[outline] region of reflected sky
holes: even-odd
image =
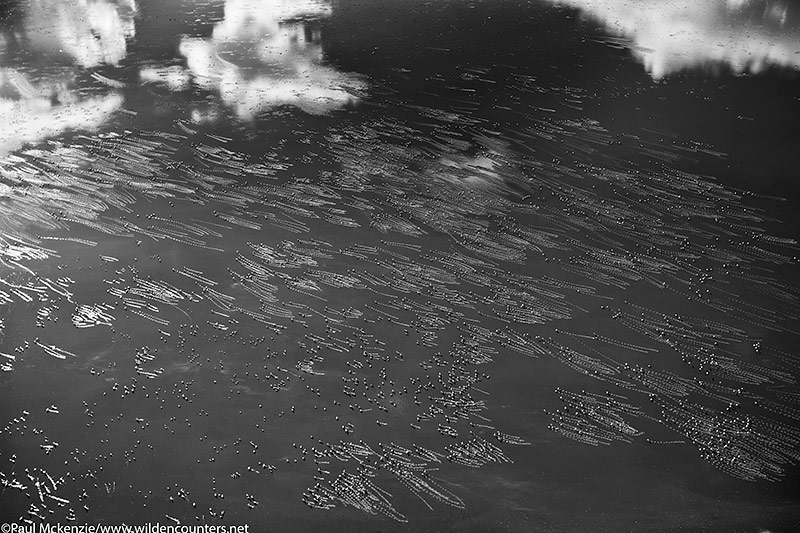
[[[0,43],[0,118],[4,131],[0,139],[0,156],[19,148],[24,144],[48,139],[71,129],[93,130],[108,120],[123,103],[123,96],[117,91],[92,91],[89,95],[78,83],[82,71],[106,65],[117,65],[127,54],[127,43],[135,34],[134,18],[138,9],[134,0],[119,0],[115,2],[104,0],[36,0],[27,5],[20,24],[5,26]]]
[[[231,115],[245,123],[278,106],[293,106],[311,114],[325,114],[357,102],[365,94],[366,78],[337,69],[323,52],[322,22],[337,15],[328,25],[342,24],[348,15],[327,0],[221,0],[205,3],[191,3],[191,20],[163,38],[171,44],[159,55],[136,41],[137,34],[154,35],[155,19],[173,19],[164,6],[189,8],[175,1],[144,7],[139,0],[33,0],[19,4],[17,21],[6,20],[0,28],[0,118],[8,125],[0,141],[0,154],[75,129],[95,129],[108,121],[127,99],[129,108],[154,93],[165,107],[184,110],[195,123],[214,122]],[[713,0],[705,3],[682,0],[654,0],[635,5],[621,0],[546,0],[550,3],[577,8],[606,25],[613,33],[631,41],[633,54],[656,80],[686,68],[726,65],[736,73],[755,73],[771,65],[800,68],[800,43],[796,11],[783,0]],[[331,53],[336,55],[335,29],[331,34]],[[374,45],[364,36],[365,50]]]
[[[632,41],[633,54],[655,80],[673,73],[696,67],[718,67],[723,64],[737,74],[760,72],[771,66],[800,69],[800,32],[795,11],[786,0],[652,0],[645,2],[631,2],[627,0],[547,0],[552,3],[574,7],[602,23],[611,31]]]
[[[76,65],[86,68],[96,67],[105,64],[117,65],[125,56],[127,51],[127,40],[135,35],[134,17],[137,11],[135,0],[118,0],[114,2],[106,0],[37,0],[31,2],[25,26],[26,41],[30,49],[57,55],[64,54],[69,56]]]
[[[123,104],[123,97],[115,91],[109,94],[79,98],[77,91],[70,89],[68,77],[51,79],[35,85],[31,83],[25,73],[12,69],[5,69],[0,74],[0,90],[4,93],[9,89],[14,89],[19,96],[18,98],[0,98],[0,121],[3,125],[4,134],[0,138],[0,155],[6,154],[21,147],[25,142],[38,142],[58,135],[67,130],[91,130],[96,128],[107,120]]]
[[[229,108],[238,119],[248,121],[267,110],[286,104],[312,114],[323,114],[356,102],[366,85],[359,77],[340,72],[325,63],[321,41],[320,21],[332,14],[331,3],[321,0],[290,1],[286,0],[229,0],[224,3],[224,16],[208,35],[181,37],[168,63],[146,57],[129,57],[141,19],[137,0],[36,0],[18,5],[16,20],[5,19],[0,35],[0,120],[13,126],[0,139],[0,154],[58,135],[70,129],[95,129],[108,120],[127,98],[139,93],[136,85],[162,85],[174,94],[199,89],[217,94],[218,100],[188,111],[194,122],[213,122],[223,115],[222,107]],[[137,79],[129,80],[124,69],[126,60],[139,63]],[[117,81],[124,78],[129,88]]]
[[[355,76],[340,72],[324,63],[319,29],[315,27],[315,22],[331,14],[331,6],[326,2],[317,1],[293,2],[282,0],[257,1],[253,0],[231,0],[225,3],[225,19],[216,25],[210,38],[184,38],[180,45],[180,53],[185,57],[188,70],[195,84],[203,88],[218,92],[224,104],[232,109],[238,118],[248,120],[268,109],[281,105],[293,105],[311,114],[322,114],[357,101],[357,94],[363,90],[363,83]],[[143,72],[142,76],[149,79],[161,73],[164,84],[177,89],[185,87],[185,77],[180,71]]]

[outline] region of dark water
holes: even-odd
[[[623,2],[543,1],[161,2],[127,1],[3,3],[0,49],[0,387],[0,514],[8,523],[249,524],[252,530],[299,531],[792,531],[798,524],[799,452],[797,202],[800,38],[797,7],[785,2],[650,2],[636,9]]]

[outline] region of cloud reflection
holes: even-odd
[[[0,155],[4,155],[23,146],[57,136],[70,129],[95,130],[122,106],[123,98],[119,92],[88,90],[77,86],[80,70],[107,64],[115,65],[126,56],[126,42],[135,34],[134,19],[137,7],[134,0],[32,0],[22,12],[21,18],[13,27],[5,28],[0,54]],[[98,80],[107,79],[94,72]]]
[[[127,41],[135,34],[134,17],[137,11],[135,0],[119,0],[115,2],[104,0],[35,0],[30,3],[25,29],[28,41],[31,48],[53,53],[69,55],[77,65],[86,68],[94,67],[104,64],[116,65],[125,57],[127,50]]]
[[[352,75],[340,72],[324,64],[319,32],[312,29],[311,21],[331,15],[331,8],[327,3],[317,0],[296,2],[285,0],[230,0],[226,2],[224,20],[216,26],[210,39],[183,38],[179,52],[184,56],[195,83],[201,87],[218,92],[223,101],[241,119],[251,119],[259,113],[280,105],[293,105],[311,114],[322,114],[356,101],[358,92],[363,89],[362,82]]]
[[[757,73],[772,65],[799,69],[800,65],[800,33],[788,3],[782,0],[651,0],[640,2],[625,0],[548,0],[553,3],[577,8],[603,23],[611,32],[633,40],[633,53],[655,80],[675,72],[696,67],[726,65],[736,73]]]
[[[181,67],[177,66],[159,67],[155,66],[141,68],[139,74],[140,80],[145,83],[151,83],[162,84],[174,91],[181,91],[190,88],[191,84],[191,78],[188,72]]]
[[[0,137],[0,155],[4,155],[21,147],[26,143],[38,142],[58,135],[69,129],[94,129],[104,122],[122,105],[123,99],[121,95],[115,93],[79,99],[75,91],[68,89],[68,81],[64,79],[57,79],[35,85],[30,82],[24,73],[11,69],[5,69],[0,72],[0,93],[15,92],[20,98],[0,98],[0,121],[3,133]]]

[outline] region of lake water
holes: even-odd
[[[800,143],[800,15],[795,4],[777,0],[630,3],[614,0],[468,1],[40,0],[2,3],[0,23],[0,518],[18,524],[246,524],[256,531],[791,531],[800,523],[800,393],[797,147]]]

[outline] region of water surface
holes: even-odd
[[[563,531],[792,530],[797,523],[799,446],[797,213],[798,13],[785,1],[653,2],[640,9],[616,1],[245,1],[40,1],[4,6],[0,49],[0,313],[2,516],[19,522],[248,524],[257,530]]]

